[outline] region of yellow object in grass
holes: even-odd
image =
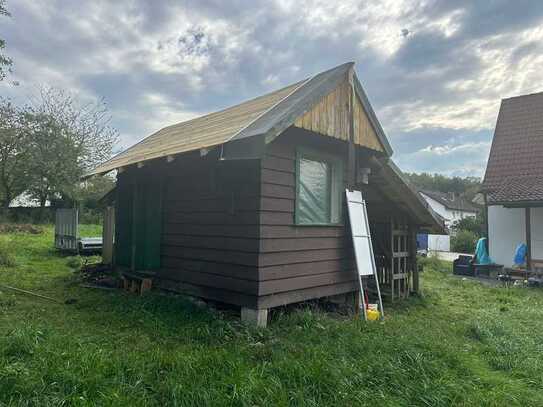
[[[380,312],[378,310],[374,309],[368,309],[366,312],[367,320],[371,321],[375,321],[379,320],[380,316]]]

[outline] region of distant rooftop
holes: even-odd
[[[466,211],[473,212],[477,212],[478,208],[476,207],[470,202],[458,194],[440,192],[440,191],[419,190],[419,193],[423,194],[435,200],[443,205],[447,208],[451,210]]]

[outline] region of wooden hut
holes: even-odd
[[[440,230],[442,226],[427,205],[408,184],[390,158],[392,150],[354,70],[354,63],[347,63],[284,88],[215,113],[163,128],[94,170],[93,175],[117,170],[115,230],[115,263],[116,267],[153,272],[153,286],[241,306],[243,317],[264,325],[268,309],[286,304],[357,291],[357,279],[344,203],[345,187],[361,190],[367,202],[375,254],[384,291],[394,299],[418,290],[418,274],[416,270],[416,231],[422,228]]]

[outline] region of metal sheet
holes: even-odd
[[[367,217],[366,218],[365,202],[360,191],[352,191],[346,190],[346,194],[349,217],[357,267],[360,276],[374,275],[374,262]]]
[[[55,248],[62,250],[77,250],[78,236],[78,213],[77,209],[57,209],[55,216]]]

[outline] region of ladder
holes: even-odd
[[[364,320],[367,320],[366,303],[364,285],[364,278],[373,276],[375,282],[378,299],[380,318],[383,319],[384,315],[382,300],[374,255],[367,213],[366,202],[363,200],[361,191],[346,189],[346,198],[356,263],[358,273],[360,303],[363,309]]]

